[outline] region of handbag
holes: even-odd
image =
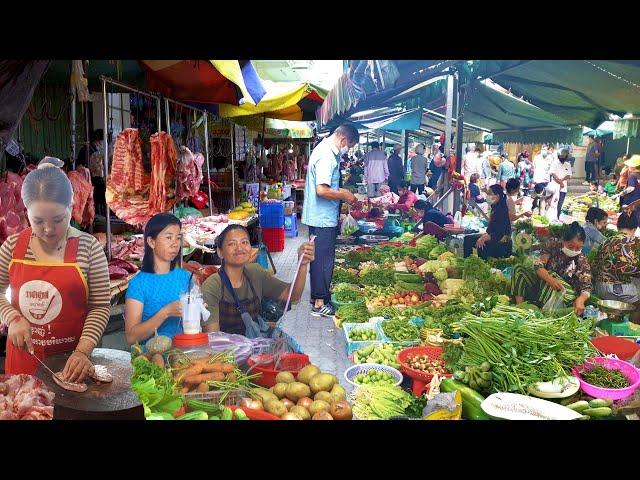
[[[257,322],[252,319],[250,314],[249,314],[241,303],[233,287],[232,286],[228,276],[223,267],[219,271],[220,278],[227,289],[231,292],[234,302],[240,313],[243,322],[245,326],[245,336],[248,338],[269,337],[271,334],[269,326],[265,323],[260,313],[257,318]]]

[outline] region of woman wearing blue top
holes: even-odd
[[[512,256],[511,226],[505,193],[500,185],[492,185],[487,196],[487,200],[491,207],[491,212],[488,227],[485,234],[480,237],[476,244],[478,251],[478,255],[485,260],[489,257],[499,258]]]
[[[506,184],[508,180],[516,177],[516,169],[515,165],[511,162],[506,154],[502,154],[503,158],[499,168],[497,180],[502,185],[503,191],[506,187]]]
[[[131,280],[126,294],[125,315],[125,335],[129,345],[138,342],[144,344],[156,333],[172,338],[183,331],[180,322],[182,308],[179,300],[180,295],[187,292],[190,274],[186,271],[176,267],[181,248],[181,223],[175,216],[167,213],[160,213],[151,218],[145,227],[144,234],[145,251],[141,271]]]

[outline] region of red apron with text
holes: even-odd
[[[31,236],[30,227],[21,233],[14,249],[13,258],[9,267],[9,282],[11,290],[11,303],[31,324],[32,343],[35,355],[41,359],[59,353],[71,351],[77,346],[88,311],[88,284],[77,263],[77,255],[79,238],[75,237],[68,239],[63,262],[48,263],[24,260]],[[7,344],[5,370],[7,374],[34,374],[39,364],[29,353],[17,348],[8,340]]]

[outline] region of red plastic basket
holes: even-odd
[[[264,387],[269,388],[276,384],[276,378],[277,374],[284,371],[288,371],[292,373],[296,379],[299,370],[310,363],[309,357],[304,354],[286,353],[282,355],[278,370],[274,369],[274,362],[262,364],[252,369],[250,373],[261,373],[262,375],[254,380],[254,383]],[[248,366],[252,368],[256,361],[250,357],[247,362]],[[273,357],[272,354],[261,354],[258,361],[263,358],[268,357]]]
[[[627,360],[631,358],[640,350],[640,346],[632,341],[614,336],[602,336],[604,337],[594,338],[591,342],[598,350],[606,355],[614,354],[622,360]]]
[[[285,246],[285,231],[284,227],[280,228],[262,228],[262,236],[265,244],[270,253],[276,252],[280,252],[284,250]]]
[[[408,359],[418,355],[427,355],[430,360],[442,359],[443,350],[441,347],[419,346],[406,348],[397,354],[397,359],[400,366],[400,371],[404,374],[412,378],[413,382],[412,390],[415,396],[421,395],[427,388],[433,377],[433,375],[411,368],[408,364]],[[446,374],[441,377],[451,377],[451,374]]]

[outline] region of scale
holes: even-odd
[[[613,335],[619,335],[624,336],[632,334],[628,318],[630,313],[634,311],[636,307],[632,304],[611,300],[600,300],[598,304],[601,310],[606,313],[608,318],[600,322],[598,326]]]

